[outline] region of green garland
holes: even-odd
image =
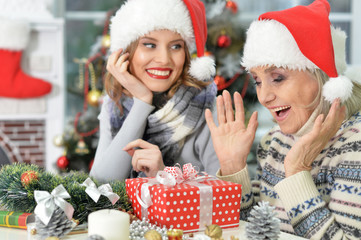
[[[113,206],[107,197],[102,195],[99,199],[97,203],[90,198],[85,191],[86,187],[80,185],[89,177],[87,173],[73,171],[64,176],[62,176],[48,172],[36,165],[32,165],[21,163],[17,163],[15,164],[3,166],[0,171],[0,204],[2,208],[8,211],[12,211],[32,213],[34,210],[37,204],[34,198],[34,190],[40,190],[50,192],[56,187],[61,184],[65,187],[71,197],[70,199],[66,199],[74,208],[74,213],[73,218],[77,220],[81,223],[87,221],[87,218],[90,213],[101,209],[120,209],[126,211],[132,211],[131,204],[126,193],[125,186],[125,181],[115,181],[109,182],[114,193],[118,194],[120,198]],[[21,182],[21,177],[22,173],[32,171],[36,172],[38,176],[37,180],[31,182],[27,185]],[[97,186],[99,186],[98,181],[90,177]]]

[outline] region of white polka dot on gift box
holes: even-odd
[[[171,188],[158,185],[153,188],[153,194],[157,196],[157,203],[154,203],[149,209],[148,214],[151,222],[155,223],[156,221],[158,226],[170,228],[180,228],[186,230],[198,229],[199,223],[199,191],[198,187],[192,186],[185,184],[181,184]]]
[[[225,181],[219,180],[209,181],[209,182],[213,187],[213,205],[212,222],[213,224],[224,225],[238,224],[239,220],[239,216],[241,197],[241,185]]]

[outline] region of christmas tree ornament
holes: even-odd
[[[157,231],[153,229],[150,229],[152,230],[148,230],[144,235],[144,238],[147,240],[162,240],[162,235]]]
[[[56,135],[53,139],[53,144],[58,147],[60,147],[64,146],[64,139],[63,135]]]
[[[12,19],[13,20],[2,18],[0,20],[0,29],[1,33],[0,40],[0,72],[1,80],[0,95],[1,97],[16,98],[31,98],[40,97],[50,93],[52,86],[50,83],[40,79],[29,76],[21,69],[21,62],[23,51],[25,50],[29,40],[30,34],[30,26],[28,22]]]
[[[80,155],[84,155],[89,154],[89,149],[87,145],[86,144],[83,139],[80,139],[77,144],[76,148],[75,149],[75,153]]]
[[[44,240],[61,240],[57,237],[51,236],[53,237],[48,237]]]
[[[109,48],[110,46],[110,41],[111,43],[110,39],[110,35],[108,34],[106,34],[102,36],[101,45],[103,48]]]
[[[218,239],[222,237],[222,229],[219,225],[215,224],[210,224],[212,225],[207,225],[205,231],[205,235],[209,236],[212,239]]]
[[[226,34],[223,30],[221,34],[218,38],[217,41],[217,46],[221,48],[226,48],[230,46],[231,44],[231,38],[227,35]]]
[[[57,160],[57,165],[60,169],[64,169],[69,165],[69,161],[66,155],[62,155],[64,156],[60,156]]]
[[[35,224],[37,232],[37,233],[42,239],[46,238],[47,239],[52,239],[64,236],[70,232],[74,226],[74,223],[70,220],[69,220],[64,212],[61,208],[57,207],[47,225],[46,226],[36,214],[35,217]]]
[[[25,187],[34,182],[34,181],[38,181],[38,173],[34,171],[30,171],[32,170],[24,172],[21,176],[21,182],[24,187]]]
[[[238,7],[236,2],[231,0],[227,0],[226,3],[226,8],[230,10],[233,14],[236,14],[238,11]]]
[[[219,75],[216,75],[214,78],[214,82],[216,83],[218,91],[219,90],[221,90],[225,88],[222,86],[224,86],[226,82],[225,78]]]
[[[113,191],[110,185],[111,184],[104,184],[98,187],[96,185],[90,178],[87,178],[81,185],[86,187],[85,192],[91,197],[94,202],[98,202],[99,199],[101,195],[107,197],[112,204],[113,205],[118,201],[120,197],[116,194]]]
[[[100,90],[94,89],[92,90],[90,90],[87,95],[86,99],[89,105],[94,106],[98,106],[102,95],[102,92]]]
[[[249,240],[278,239],[280,232],[280,220],[276,217],[277,213],[273,212],[274,207],[270,206],[268,202],[262,201],[253,207],[248,218],[248,222],[246,226],[246,234]]]
[[[143,218],[142,220],[138,220],[140,219],[133,221],[130,225],[129,231],[130,233],[130,240],[139,240],[144,239],[144,234],[150,230],[154,230],[160,233],[162,237],[162,239],[167,239],[168,235],[167,234],[168,229],[164,227],[162,228],[150,223],[148,219]]]
[[[84,66],[87,61],[87,59],[85,58],[80,58],[82,59],[77,58],[76,57],[73,61],[78,64],[78,82],[77,87],[82,90],[84,87]]]
[[[76,225],[73,221],[71,221],[74,211],[73,206],[64,199],[70,198],[70,196],[62,184],[61,184],[54,188],[50,193],[46,191],[42,191],[38,190],[34,191],[34,197],[37,205],[34,211],[35,215],[35,225],[37,232],[42,238],[51,237],[61,237],[65,235],[73,229]]]
[[[93,62],[88,62],[87,64],[90,75],[91,82],[90,83],[91,89],[86,95],[86,99],[88,104],[92,106],[97,107],[99,104],[99,100],[102,94],[102,92],[101,91],[96,89],[96,76],[93,64],[91,63]],[[87,77],[88,75],[89,74],[85,75],[86,80],[87,82]]]
[[[183,231],[180,229],[171,229],[167,231],[168,239],[169,240],[182,240],[183,238]]]

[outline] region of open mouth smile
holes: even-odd
[[[291,108],[291,106],[283,106],[281,107],[274,108],[269,110],[274,113],[275,113],[275,117],[277,121],[280,121],[284,119],[288,116],[289,111]]]
[[[170,76],[172,72],[172,70],[170,69],[147,69],[146,71],[149,76],[153,78],[160,79],[168,79]]]

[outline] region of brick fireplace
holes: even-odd
[[[45,120],[0,120],[0,157],[1,155],[0,165],[19,162],[35,164],[41,166],[45,165]]]

